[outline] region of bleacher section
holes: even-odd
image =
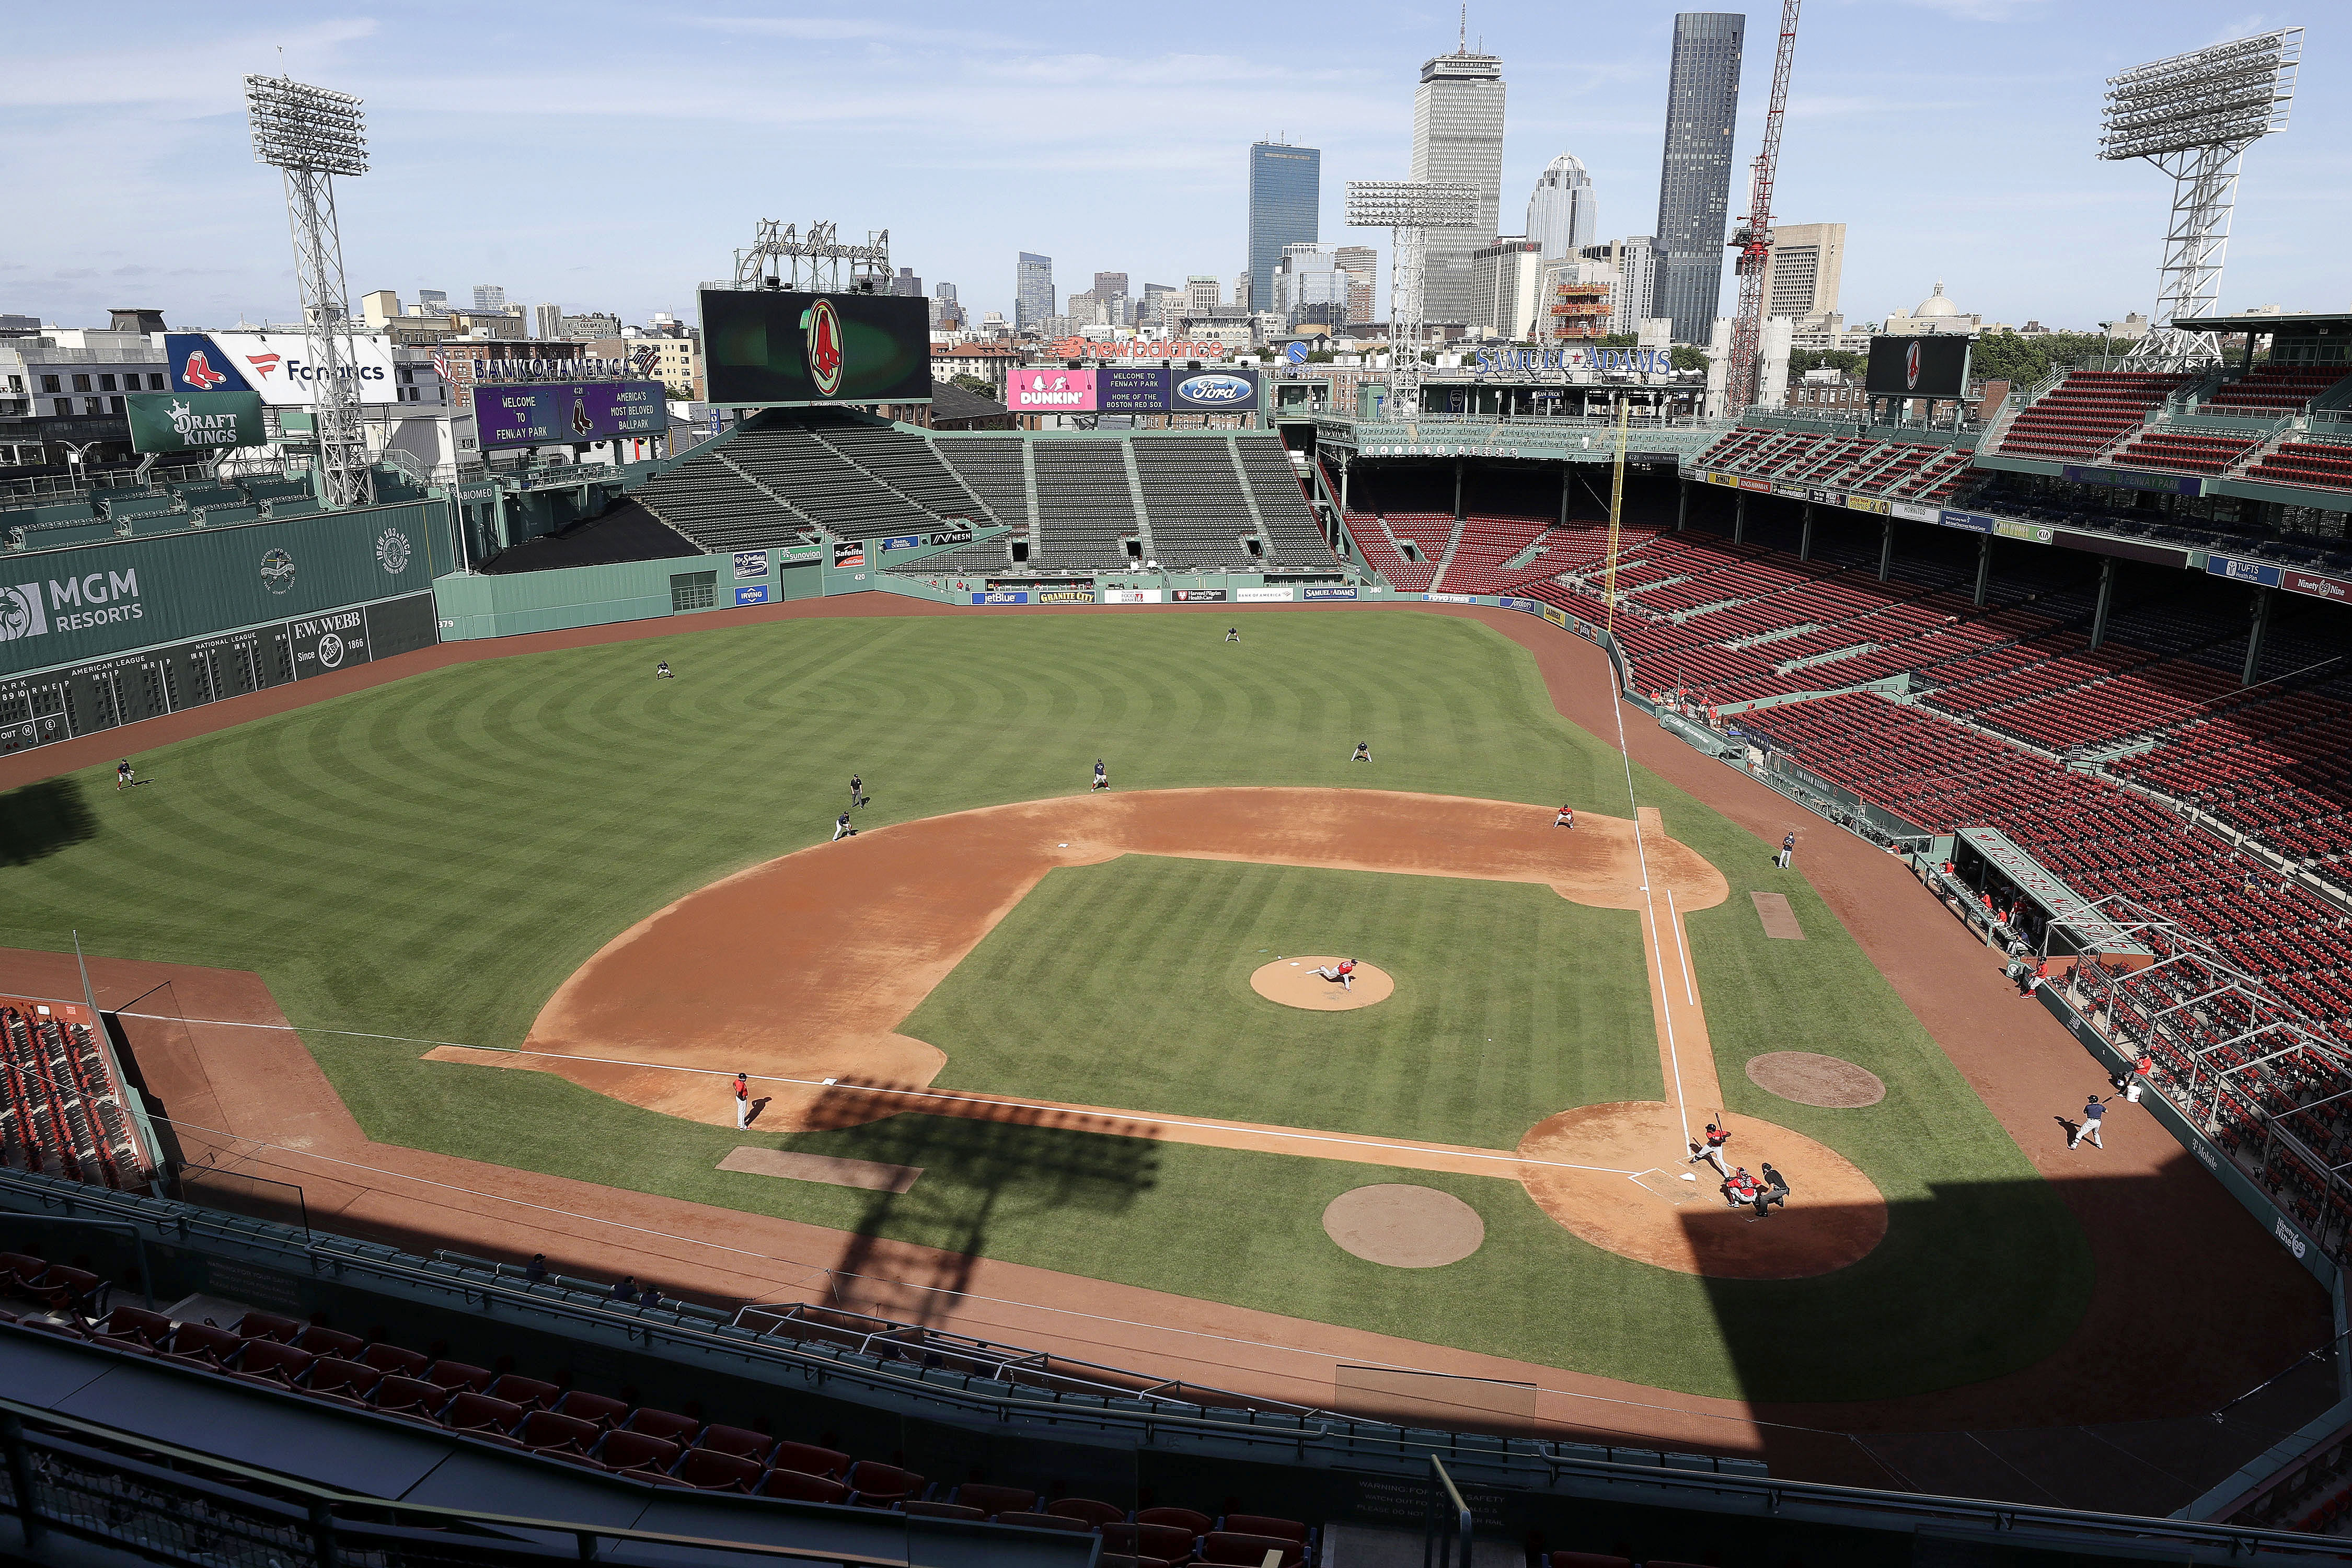
[[[1118,570],[1135,563],[1123,541],[1139,534],[1120,442],[1063,439],[1037,441],[1033,450],[1039,516],[1031,551],[1031,565],[1063,571]]]
[[[2111,466],[2206,474],[2220,474],[2257,444],[2255,437],[2226,436],[2177,429],[2160,424],[2113,454],[2109,459]]]
[[[732,442],[698,449],[678,466],[658,474],[629,496],[666,524],[707,550],[716,552],[783,544],[814,533],[812,520],[790,509],[752,481],[729,459]]]
[[[2352,490],[2352,445],[2307,441],[2282,441],[2246,469],[2242,477],[2253,480],[2334,490]]]
[[[67,1177],[120,1190],[144,1189],[148,1179],[119,1089],[89,1026],[55,1016],[48,1008],[28,1001],[0,1000],[0,1165]]]
[[[855,440],[845,423],[770,410],[741,428],[722,451],[738,470],[805,517],[815,519],[838,538],[867,538],[947,527],[957,520],[928,510],[845,457],[830,439]],[[889,447],[897,449],[909,467],[918,465],[917,450],[929,450],[919,438],[869,426]],[[935,478],[923,474],[936,490],[950,485],[950,478],[942,471]],[[959,516],[971,509],[961,486],[955,485]],[[862,449],[874,451],[870,437]]]
[[[1220,433],[1150,438],[1129,442],[1141,486],[1145,510],[1150,520],[1153,552],[1162,566],[1173,569],[1248,570],[1263,563],[1243,542],[1257,532],[1242,489],[1230,441]]]
[[[1305,491],[1278,436],[1244,433],[1233,436],[1232,441],[1272,547],[1274,563],[1287,567],[1316,567],[1337,564],[1337,559],[1309,506]]]
[[[1023,451],[1024,443],[1018,437],[972,435],[934,439],[932,444],[939,457],[996,521],[1024,532],[1031,521],[1024,477]]]
[[[2275,418],[2302,411],[2345,378],[2345,366],[2266,365],[2253,367],[2248,374],[2223,385],[2210,397],[2202,400],[2200,411],[2248,418]]]
[[[2002,437],[1999,448],[2000,455],[2053,462],[2076,461],[2088,457],[2144,422],[2146,416],[2192,378],[2186,374],[2076,370],[2018,414]]]
[[[942,519],[984,522],[989,521],[971,490],[943,463],[930,442],[887,426],[845,423],[811,426],[811,434],[869,475],[928,511]]]
[[[66,495],[26,496],[18,505],[0,499],[0,536],[12,548],[46,549],[133,534],[152,535],[303,515],[320,510],[307,479],[260,476],[218,480],[203,468],[165,469],[173,478],[132,484],[128,474],[114,476],[120,481]]]
[[[1972,478],[1972,448],[1927,441],[1856,437],[1820,431],[1738,426],[1691,461],[1694,468],[1928,505],[1952,502]]]
[[[146,1367],[180,1398],[254,1387],[396,1431],[420,1429],[623,1481],[802,1504],[826,1504],[1101,1536],[1103,1552],[1139,1562],[1314,1568],[1321,1543],[1321,1530],[1305,1521],[1247,1512],[1212,1499],[1213,1512],[1165,1502],[1135,1510],[1066,1492],[1044,1474],[1000,1481],[933,1479],[889,1460],[835,1449],[817,1432],[773,1433],[763,1415],[753,1427],[642,1404],[623,1388],[574,1385],[569,1370],[541,1365],[545,1379],[511,1370],[519,1357],[501,1354],[488,1367],[393,1341],[378,1330],[366,1336],[253,1310],[224,1327],[129,1305],[100,1306],[99,1276],[22,1252],[0,1252],[0,1290],[21,1300],[23,1310],[0,1308],[0,1345],[31,1333]],[[843,1314],[840,1334],[862,1342],[881,1324]],[[798,1510],[782,1519],[807,1524],[811,1515]]]

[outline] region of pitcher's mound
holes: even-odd
[[[1832,1056],[1801,1051],[1783,1051],[1762,1054],[1751,1059],[1745,1071],[1751,1081],[1781,1099],[1816,1107],[1854,1109],[1876,1104],[1886,1097],[1885,1082],[1867,1069]]]
[[[1327,1206],[1321,1224],[1335,1243],[1352,1256],[1391,1267],[1419,1268],[1440,1267],[1471,1256],[1484,1242],[1484,1221],[1476,1210],[1461,1199],[1436,1189],[1404,1184],[1382,1184],[1354,1189],[1337,1197]]]
[[[1803,1135],[1745,1116],[1730,1116],[1729,1163],[1755,1172],[1768,1160],[1787,1177],[1793,1195],[1764,1221],[1728,1206],[1719,1191],[1721,1178],[1706,1163],[1691,1164],[1675,1109],[1654,1101],[1591,1105],[1559,1113],[1533,1127],[1519,1143],[1520,1179],[1538,1205],[1566,1228],[1596,1246],[1661,1268],[1723,1279],[1788,1279],[1815,1277],[1852,1265],[1872,1251],[1885,1236],[1888,1215],[1883,1198],[1868,1177],[1843,1157]]]
[[[1286,958],[1260,967],[1250,977],[1251,987],[1259,994],[1282,1005],[1321,1012],[1346,1010],[1369,1006],[1390,998],[1395,983],[1386,972],[1360,962],[1349,987],[1313,973],[1319,968],[1335,967],[1343,960],[1339,956],[1301,956]]]

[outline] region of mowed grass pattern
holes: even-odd
[[[2090,1266],[2075,1224],[1799,874],[1771,873],[1755,837],[1636,769],[1640,798],[1732,878],[1731,903],[1691,917],[1696,962],[1735,1109],[1787,1121],[1857,1159],[1897,1205],[1887,1242],[1861,1267],[1819,1281],[1725,1289],[1616,1258],[1568,1237],[1509,1183],[1417,1175],[1478,1205],[1490,1239],[1474,1258],[1440,1270],[1393,1271],[1346,1258],[1320,1232],[1322,1205],[1376,1173],[1347,1164],[913,1116],[836,1134],[753,1140],[926,1167],[910,1194],[881,1196],[716,1171],[740,1134],[646,1113],[545,1076],[421,1062],[422,1041],[515,1045],[553,988],[619,931],[697,886],[825,837],[856,769],[875,798],[865,826],[1082,790],[1097,755],[1120,788],[1277,784],[1380,787],[1626,811],[1625,771],[1613,749],[1559,719],[1523,650],[1475,623],[1403,609],[1322,613],[816,619],[743,626],[453,667],[139,756],[152,786],[116,795],[101,769],[79,775],[96,836],[0,872],[0,945],[64,950],[74,927],[95,953],[259,971],[371,1137],[452,1154],[1425,1339],[1696,1393],[1784,1399],[1857,1398],[1971,1381],[2025,1364],[2062,1344],[2086,1303]],[[1869,1111],[1802,1113],[1744,1086],[1737,1054],[1778,1044],[1846,1055],[1889,1080],[1889,1100]],[[1810,941],[1765,940],[1744,895],[1759,884],[1788,892]],[[1246,1063],[1267,1037],[1245,1032],[1221,1048]],[[1358,739],[1373,743],[1373,768],[1345,762]]]
[[[1597,1101],[1662,1097],[1637,915],[1576,906],[1545,886],[1128,855],[1100,866],[1054,869],[900,1027],[949,1053],[942,1086],[1160,1113],[1510,1150],[1533,1123],[1561,1109]],[[1371,1008],[1319,1015],[1272,1003],[1248,987],[1256,967],[1297,952],[1358,955],[1393,976],[1396,994]]]

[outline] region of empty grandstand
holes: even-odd
[[[148,1183],[147,1164],[110,1058],[84,1009],[0,997],[0,1166],[57,1175],[121,1190],[143,1190]]]

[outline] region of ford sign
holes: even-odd
[[[1222,372],[1200,374],[1178,379],[1172,401],[1176,407],[1185,409],[1220,409],[1236,411],[1255,410],[1258,403],[1258,382],[1254,375]]]

